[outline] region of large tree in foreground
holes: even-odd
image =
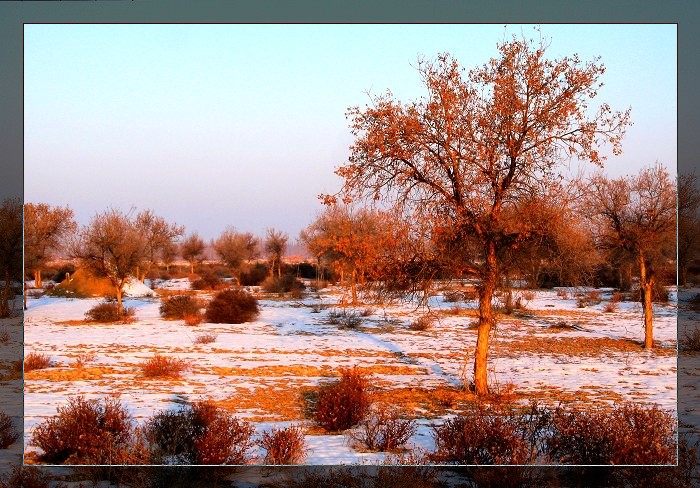
[[[676,244],[676,186],[668,171],[659,165],[641,170],[637,175],[614,179],[609,179],[603,176],[596,176],[589,181],[586,205],[588,215],[598,223],[598,245],[609,253],[635,262],[639,276],[640,298],[642,303],[644,322],[644,348],[653,348],[653,323],[652,296],[659,270],[668,267],[668,263],[675,258]]]
[[[604,103],[595,112],[587,106],[597,93],[604,68],[597,60],[583,64],[576,55],[551,61],[545,57],[546,45],[516,38],[498,46],[499,56],[466,73],[450,55],[440,55],[435,62],[419,61],[418,69],[427,90],[427,97],[406,103],[395,100],[391,93],[373,98],[370,107],[350,109],[351,126],[355,139],[348,163],[336,171],[345,181],[339,194],[346,202],[364,198],[383,200],[402,207],[420,219],[448,229],[453,229],[477,242],[478,255],[471,260],[469,270],[480,278],[479,320],[474,369],[474,386],[477,394],[487,394],[487,359],[489,335],[495,321],[492,301],[499,277],[499,253],[522,244],[538,232],[537,223],[504,217],[517,213],[517,206],[526,198],[546,192],[550,182],[557,181],[559,170],[567,157],[602,165],[601,145],[610,144],[613,154],[621,153],[621,140],[629,120],[629,112],[614,112]],[[331,203],[337,196],[324,196],[325,203]]]
[[[118,304],[119,314],[123,313],[122,296],[124,287],[130,276],[133,276],[144,258],[147,245],[146,240],[141,228],[135,219],[117,210],[108,210],[93,217],[89,224],[82,229],[78,237],[72,244],[72,255],[79,260],[81,265],[97,275],[106,277],[113,286]]]

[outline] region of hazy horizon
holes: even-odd
[[[379,94],[389,90],[401,101],[410,101],[426,94],[415,66],[419,57],[433,58],[440,52],[449,52],[468,70],[496,56],[496,43],[513,34],[538,35],[530,25],[312,25],[26,24],[25,28],[24,143],[25,201],[71,206],[80,225],[107,208],[148,208],[210,241],[228,226],[262,235],[269,226],[289,233],[290,245],[323,207],[315,196],[336,191],[341,182],[332,172],[346,161],[352,138],[345,115],[347,107],[369,103],[368,93]],[[542,36],[550,40],[548,58],[577,54],[586,62],[599,55],[607,70],[594,106],[606,101],[615,111],[632,107],[632,125],[623,142],[623,155],[608,158],[605,171],[612,176],[627,174],[658,161],[676,172],[677,53],[675,25],[571,25],[541,25]]]

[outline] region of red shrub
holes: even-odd
[[[263,431],[259,444],[266,452],[264,463],[276,465],[301,464],[306,457],[306,444],[304,434],[301,428],[296,426],[292,426],[284,429],[278,429],[274,428],[269,431]]]
[[[347,429],[355,425],[366,417],[371,402],[368,391],[368,378],[354,368],[341,370],[341,379],[321,385],[318,389],[316,399],[313,408],[316,422],[327,430],[333,432]]]
[[[209,303],[206,310],[206,317],[209,322],[214,323],[225,323],[236,324],[250,321],[257,317],[259,313],[258,303],[255,297],[245,291],[237,289],[231,289],[219,292]]]

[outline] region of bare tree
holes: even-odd
[[[114,289],[118,305],[119,312],[123,313],[122,297],[123,289],[130,276],[134,275],[139,265],[143,261],[147,245],[142,230],[134,219],[117,210],[108,210],[93,217],[89,224],[82,229],[72,247],[72,255],[79,260],[82,266],[99,276],[104,276],[109,280]]]
[[[193,275],[195,265],[199,263],[203,260],[205,245],[204,241],[199,236],[197,233],[191,233],[180,245],[180,254],[182,258],[189,262],[190,266],[190,274]]]
[[[265,252],[270,259],[270,276],[274,275],[275,267],[277,268],[277,273],[278,277],[281,277],[282,259],[287,249],[287,245],[289,237],[286,233],[270,228],[266,229],[266,236],[263,245]]]
[[[371,105],[362,110],[357,107],[348,110],[355,139],[348,163],[335,172],[345,180],[339,195],[346,203],[358,199],[383,200],[406,209],[413,217],[469,236],[478,242],[479,253],[471,258],[470,271],[480,278],[479,319],[474,366],[474,385],[477,395],[487,394],[487,362],[489,335],[495,322],[492,301],[499,278],[499,256],[503,250],[517,246],[538,233],[538,229],[528,221],[504,219],[509,209],[529,195],[544,193],[552,182],[558,181],[558,171],[567,156],[602,165],[601,144],[611,144],[614,155],[621,153],[621,140],[629,120],[629,112],[613,112],[605,103],[594,113],[587,105],[597,94],[604,68],[597,60],[583,64],[576,55],[551,61],[545,57],[546,44],[517,38],[498,46],[500,56],[464,75],[456,60],[445,54],[433,62],[419,61],[418,69],[428,92],[428,97],[407,104],[394,100],[391,94],[373,97]],[[323,196],[324,203],[333,203],[338,196]]]
[[[667,170],[658,164],[656,166],[645,168],[636,175],[622,178],[612,179],[599,175],[591,179],[586,203],[590,215],[598,224],[598,245],[608,252],[626,256],[636,261],[640,281],[639,285],[643,312],[645,337],[644,348],[653,348],[653,324],[652,295],[659,268],[675,257],[676,187]]]
[[[137,272],[137,278],[144,281],[153,264],[157,265],[159,259],[163,258],[163,253],[167,248],[172,249],[177,239],[183,235],[184,231],[184,226],[180,226],[168,223],[165,219],[154,214],[153,210],[144,210],[137,215],[135,223],[142,233],[145,240],[144,259]]]
[[[22,245],[23,238],[22,211],[22,204],[19,198],[4,199],[0,211],[0,276],[3,282],[0,292],[0,318],[8,317],[11,313],[10,300],[12,296],[12,285],[13,281],[22,282],[22,256],[23,252]]]
[[[173,240],[165,243],[161,251],[161,256],[163,263],[166,268],[166,273],[170,273],[170,267],[174,262],[177,258],[179,254],[179,249],[177,244]]]
[[[244,233],[236,231],[233,227],[228,227],[212,244],[214,249],[219,257],[234,274],[235,279],[239,281],[239,274],[244,264],[248,261],[255,258],[259,255],[259,241],[252,233],[246,232]]]
[[[42,203],[25,203],[24,208],[24,265],[26,271],[33,271],[35,287],[42,288],[41,269],[51,257],[53,252],[58,251],[62,245],[62,239],[71,233],[77,231],[77,225],[73,219],[73,211],[68,207],[55,207]]]
[[[687,282],[687,275],[689,266],[698,258],[700,251],[700,189],[699,189],[696,175],[692,174],[679,175],[678,184],[678,259],[679,282],[681,286],[686,286]]]

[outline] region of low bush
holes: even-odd
[[[557,297],[564,299],[568,299],[569,297],[569,295],[567,291],[562,289],[558,289],[556,292]]]
[[[594,290],[589,290],[584,292],[577,295],[577,304],[578,308],[584,308],[588,306],[600,304],[602,300],[602,295],[600,291]]]
[[[19,431],[15,427],[10,416],[3,412],[0,412],[0,449],[6,449],[18,439],[20,435]]]
[[[700,327],[696,327],[691,331],[686,331],[681,341],[681,345],[683,350],[687,351],[700,352]]]
[[[132,444],[134,439],[133,421],[127,410],[117,399],[107,398],[101,400],[88,400],[81,396],[68,398],[68,404],[57,408],[58,415],[44,421],[35,427],[30,443],[44,451],[39,457],[41,461],[50,463],[85,464],[121,464],[140,461],[133,458]]]
[[[4,329],[0,334],[0,343],[4,344],[8,344],[10,339],[10,337],[8,331]]]
[[[149,378],[169,377],[172,378],[179,377],[183,371],[189,369],[189,365],[185,360],[161,355],[157,353],[146,360],[139,365],[143,376]]]
[[[330,325],[338,325],[342,329],[355,329],[362,324],[362,319],[357,313],[344,309],[340,310],[334,309],[329,310],[326,320],[326,323]]]
[[[165,298],[162,302],[159,308],[160,315],[164,318],[169,319],[183,319],[187,315],[198,315],[202,305],[198,299],[189,295],[175,295]]]
[[[360,446],[364,449],[371,451],[391,452],[403,448],[417,429],[415,421],[407,418],[402,417],[399,411],[382,406],[375,409],[364,419],[359,422],[358,429],[349,433],[349,436]]]
[[[205,270],[196,280],[192,281],[190,285],[191,289],[196,290],[218,290],[224,287],[225,285],[224,281],[222,280],[220,276],[210,270]]]
[[[613,291],[610,301],[612,303],[618,303],[624,300],[624,296],[621,292],[617,291],[615,291],[614,293]]]
[[[307,447],[303,431],[299,426],[293,426],[280,429],[273,428],[269,431],[263,432],[258,443],[266,452],[264,459],[264,464],[278,465],[301,464],[305,459],[307,455]]]
[[[269,275],[269,269],[267,265],[263,263],[256,263],[240,272],[239,280],[240,286],[256,286],[261,285]]]
[[[553,421],[553,434],[549,444],[549,453],[554,463],[573,464],[599,464],[604,465],[617,464],[671,464],[676,462],[676,424],[673,416],[655,406],[650,407],[631,404],[615,405],[612,409],[584,410],[574,409],[556,412]]]
[[[67,488],[67,485],[63,483],[55,483],[49,475],[41,472],[41,470],[35,467],[25,466],[13,466],[11,473],[6,474],[0,478],[0,488]]]
[[[432,315],[427,314],[422,316],[411,322],[409,329],[416,331],[424,331],[430,329],[434,324],[436,320],[436,317]]]
[[[195,337],[194,342],[196,344],[207,344],[215,342],[217,338],[217,335],[213,333],[204,333]]]
[[[464,302],[478,299],[478,291],[474,288],[468,288],[461,290],[447,290],[443,292],[443,302]]]
[[[617,306],[616,302],[612,301],[611,301],[607,303],[606,303],[603,309],[604,313],[613,313],[617,311]]]
[[[183,318],[184,320],[185,325],[190,326],[196,326],[202,323],[204,316],[202,313],[198,312],[197,313],[191,314],[184,314]]]
[[[314,404],[312,408],[315,421],[327,431],[334,432],[345,430],[352,427],[366,417],[371,403],[368,387],[368,378],[355,368],[341,370],[341,377],[337,380],[322,384],[318,388]]]
[[[526,290],[521,293],[521,295],[524,300],[531,301],[535,298],[536,295],[534,291],[530,290]]]
[[[360,316],[365,317],[369,317],[375,313],[376,311],[376,309],[369,307],[365,307],[367,308],[363,308],[360,312]]]
[[[290,293],[294,296],[300,296],[305,289],[305,285],[293,275],[284,275],[280,277],[274,276],[269,276],[261,284],[262,289],[267,293],[278,293],[276,294]]]
[[[52,366],[51,358],[47,355],[38,353],[30,352],[24,358],[24,372],[35,370],[48,368]]]
[[[175,411],[162,411],[153,416],[147,423],[145,429],[145,436],[150,447],[151,462],[162,464],[245,464],[251,461],[250,449],[254,446],[253,436],[254,428],[251,424],[240,419],[209,402],[204,401],[185,406]]]
[[[237,324],[251,321],[259,315],[259,308],[257,299],[252,295],[240,289],[231,289],[219,292],[208,304],[206,310],[206,319],[212,323],[224,323]]]
[[[492,465],[497,464],[524,464],[532,460],[535,456],[531,445],[526,439],[521,420],[518,416],[487,409],[481,406],[473,411],[448,419],[441,425],[433,427],[433,436],[435,443],[435,451],[428,456],[432,461],[443,464]]]
[[[125,307],[122,312],[119,311],[118,304],[112,301],[108,301],[97,304],[85,313],[85,320],[90,322],[105,323],[129,323],[135,321],[135,309]]]
[[[94,353],[81,353],[76,356],[73,366],[78,368],[82,368],[88,363],[95,361],[97,355]]]

